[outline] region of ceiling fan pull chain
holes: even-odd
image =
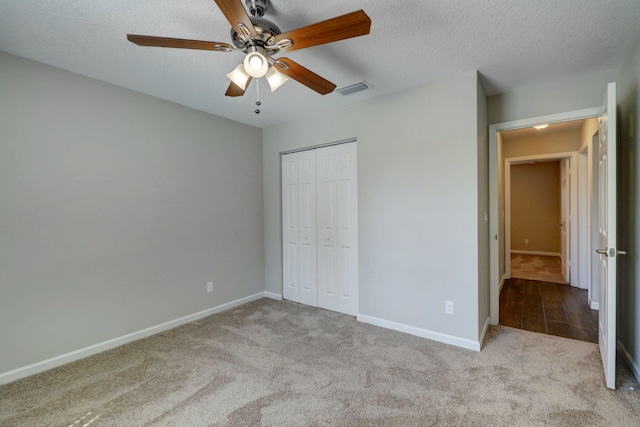
[[[256,106],[260,107],[261,105],[260,98],[259,83],[259,79],[256,79],[256,90],[257,94],[256,101]],[[260,110],[258,107],[255,111],[256,114],[260,114]]]

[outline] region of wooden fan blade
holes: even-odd
[[[233,82],[231,82],[224,96],[235,97],[243,96],[245,92],[245,90],[244,90]],[[247,83],[247,88],[251,81],[251,77]]]
[[[370,19],[362,9],[351,13],[294,30],[276,36],[275,42],[285,39],[289,39],[293,41],[293,46],[280,49],[287,52],[355,37],[369,34],[371,23]]]
[[[293,61],[287,58],[279,58],[278,60],[284,63],[286,63],[289,67],[288,71],[278,66],[277,69],[278,71],[319,93],[325,95],[334,91],[336,87],[336,85],[316,74]]]
[[[142,46],[150,46],[175,48],[194,49],[221,51],[230,51],[233,49],[231,45],[224,43],[183,39],[159,37],[140,35],[128,34],[127,39],[136,44]]]
[[[237,33],[242,34],[242,32],[237,23],[241,23],[248,28],[252,36],[256,36],[256,31],[242,3],[242,0],[214,0],[231,25]]]

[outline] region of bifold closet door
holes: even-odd
[[[282,156],[282,196],[283,244],[283,295],[285,299],[317,307],[317,280],[316,205],[316,166],[315,151],[311,150]]]
[[[358,310],[358,241],[357,216],[357,143],[350,143],[316,149],[317,197],[317,229],[318,303],[319,307],[355,316]]]
[[[294,153],[282,156],[282,216],[283,238],[283,295],[284,299],[356,316],[358,308],[357,155],[355,142]]]

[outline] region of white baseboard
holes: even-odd
[[[357,318],[358,321],[393,330],[421,337],[467,349],[479,351],[481,347],[480,342],[453,336],[421,328],[398,323],[387,320],[365,315],[359,314],[358,313]]]
[[[620,350],[623,357],[628,365],[632,371],[637,380],[640,381],[640,367],[637,362],[633,360],[633,358],[622,342],[618,340],[618,349]]]
[[[278,294],[270,292],[265,291],[264,295],[267,299],[268,298],[281,301],[283,298],[284,297],[280,294]]]
[[[513,250],[512,250],[511,249],[511,254],[518,254],[531,255],[546,256],[561,257],[561,254],[559,253],[548,252],[536,251]]]
[[[0,373],[0,385],[4,384],[60,366],[122,345],[180,326],[241,305],[266,297],[271,297],[265,292],[261,292],[256,294],[242,298],[202,311],[167,322],[84,348],[58,356],[4,373]]]
[[[589,305],[592,310],[599,310],[599,302],[594,302],[596,301],[589,300]]]
[[[480,336],[479,341],[480,350],[481,350],[484,343],[485,337],[488,330],[488,328],[490,324],[490,317],[487,317],[484,325],[483,330]]]

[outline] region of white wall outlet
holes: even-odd
[[[454,314],[454,305],[453,301],[445,301],[445,313],[448,314]]]
[[[524,242],[527,246],[529,243],[529,239],[525,239]]]
[[[207,292],[212,292],[213,290],[213,282],[207,282]]]

